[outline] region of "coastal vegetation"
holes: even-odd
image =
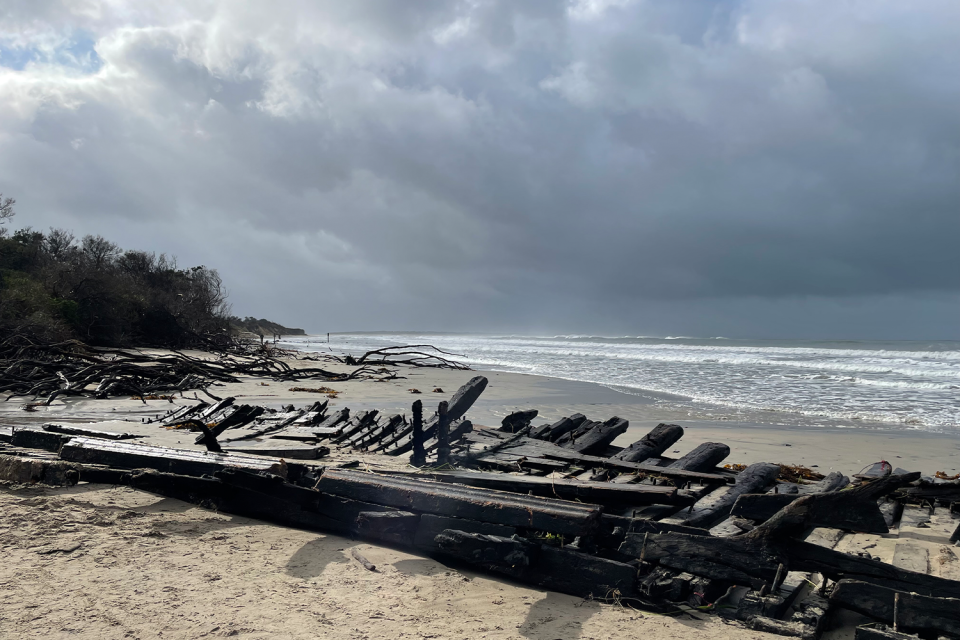
[[[224,339],[229,329],[227,294],[217,270],[202,266],[180,268],[175,258],[140,250],[125,250],[97,234],[77,238],[67,230],[53,229],[46,233],[27,228],[10,232],[0,226],[0,334],[22,335],[41,342],[76,339],[92,345],[182,347]],[[4,208],[0,223],[13,218],[13,199],[0,200]]]

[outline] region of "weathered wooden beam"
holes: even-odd
[[[885,533],[889,531],[877,504],[877,499],[916,479],[920,473],[913,474],[885,476],[848,490],[802,496],[785,507],[757,528],[760,534],[782,537],[789,536],[799,536],[809,529],[818,526],[874,533]]]
[[[657,466],[649,463],[636,463],[597,456],[582,454],[549,442],[522,437],[515,443],[508,444],[500,451],[504,454],[513,456],[517,459],[524,457],[549,459],[577,465],[583,468],[605,468],[622,471],[637,472],[655,476],[660,476],[681,481],[703,482],[713,484],[725,484],[734,480],[735,475],[716,474]],[[484,430],[480,430],[464,437],[468,441],[481,443],[490,441],[483,434]],[[484,452],[479,452],[475,455],[482,461]]]
[[[706,471],[715,467],[729,455],[730,449],[727,445],[720,443],[707,442],[698,445],[695,449],[668,465],[670,469],[679,469],[691,471]]]
[[[896,623],[898,630],[918,632],[933,632],[955,636],[960,636],[960,599],[948,597],[930,597],[914,593],[903,592],[864,582],[844,579],[840,581],[834,588],[830,596],[831,603],[890,624]]]
[[[482,376],[476,376],[460,387],[448,403],[447,416],[451,422],[462,418],[473,405],[485,389],[488,383],[487,377]]]
[[[738,536],[722,538],[692,536],[676,533],[644,534],[628,534],[619,551],[624,554],[657,562],[669,567],[712,578],[729,580],[750,579],[753,589],[773,581],[781,564],[789,571],[818,572],[832,579],[851,578],[902,590],[913,591],[926,595],[936,594],[951,597],[960,597],[960,582],[903,570],[886,563],[847,554],[797,540],[776,540],[761,534],[759,527],[752,532]]]
[[[586,535],[596,530],[600,514],[600,507],[553,499],[519,495],[499,491],[341,469],[326,469],[315,486],[319,491],[365,502],[372,502],[406,510],[445,515],[563,534]]]
[[[571,432],[579,428],[587,419],[585,415],[577,413],[565,419],[551,425],[550,430],[544,435],[538,437],[552,442],[556,442]]]
[[[286,445],[286,446],[279,444],[275,445],[268,445],[256,447],[228,447],[224,452],[260,456],[266,456],[285,459],[310,460],[318,459],[329,455],[330,449],[325,446],[318,446],[308,447],[302,446],[298,447]]]
[[[413,546],[415,536],[419,525],[420,515],[403,511],[365,511],[358,514],[357,519],[357,534],[363,537],[383,542],[405,546]]]
[[[412,445],[413,453],[411,459],[411,464],[416,467],[423,467],[426,463],[426,453],[423,445],[424,441],[422,423],[422,400],[416,400],[412,406]]]
[[[381,430],[383,425],[380,425],[376,417],[374,419],[366,422],[366,425],[352,435],[338,442],[340,447],[362,448],[363,444],[371,439],[373,435]],[[400,416],[391,416],[383,423],[386,424],[395,419],[399,420]]]
[[[649,504],[682,504],[688,501],[680,499],[675,487],[637,484],[620,485],[603,482],[589,482],[483,472],[459,471],[416,473],[384,470],[384,474],[410,478],[423,478],[445,483],[454,483],[508,492],[580,501],[595,504],[625,506],[637,506]]]
[[[601,558],[572,550],[537,544],[522,540],[450,530],[446,530],[434,538],[443,553],[468,562],[512,577],[518,580],[552,590],[577,596],[603,599],[614,593],[627,598],[636,594],[636,569],[631,565]]]
[[[748,621],[748,627],[753,630],[764,632],[787,637],[797,637],[803,640],[815,640],[817,636],[816,630],[808,625],[796,622],[789,622],[763,616],[755,616]]]
[[[563,417],[555,423],[540,425],[531,429],[529,433],[530,437],[538,439],[548,439],[551,432],[555,430],[565,429],[568,430],[574,428],[570,417]]]
[[[503,419],[499,431],[507,433],[516,433],[522,429],[530,425],[531,421],[539,414],[537,409],[518,411],[510,414]]]
[[[54,486],[71,486],[76,484],[80,478],[78,467],[74,465],[54,459],[25,456],[0,454],[0,480],[22,484],[30,484],[39,483]]]
[[[449,462],[450,454],[450,435],[449,433],[450,419],[448,415],[448,406],[446,401],[441,401],[438,406],[437,419],[437,463],[442,466]]]
[[[581,436],[602,423],[596,421],[584,420],[574,429],[552,441],[562,447],[567,448],[570,443],[574,442]]]
[[[114,432],[95,429],[78,425],[57,423],[47,423],[41,426],[43,430],[63,435],[88,437],[112,440],[122,440],[142,438],[146,436],[137,435],[124,432]]]
[[[342,429],[340,434],[331,438],[331,442],[338,444],[370,426],[376,419],[379,412],[376,410],[361,411],[354,415],[346,425]]]
[[[414,546],[429,552],[437,552],[441,550],[435,539],[437,535],[448,529],[453,529],[469,533],[500,536],[506,538],[513,536],[517,532],[516,528],[497,524],[433,514],[422,514],[414,540]]]
[[[169,473],[198,476],[210,474],[227,467],[235,467],[266,471],[279,467],[281,462],[280,458],[272,458],[152,446],[121,441],[110,441],[76,437],[67,442],[60,451],[60,456],[63,460],[88,464],[97,464],[126,469],[153,469]],[[289,463],[288,467],[297,471],[303,468],[299,465]]]
[[[583,454],[596,454],[602,451],[618,437],[625,432],[629,426],[628,421],[618,417],[613,417],[605,422],[595,426],[585,433],[568,443],[566,447]]]
[[[62,446],[71,439],[71,436],[25,427],[14,427],[11,439],[11,444],[18,447],[43,450],[48,451],[55,452],[59,451]]]
[[[678,425],[661,423],[639,440],[633,443],[616,454],[611,458],[628,462],[642,462],[652,457],[659,456],[682,437],[684,433],[683,428]]]
[[[779,465],[767,463],[756,463],[749,466],[737,476],[735,484],[722,496],[708,508],[684,520],[683,525],[702,528],[710,528],[729,516],[735,503],[741,495],[762,491],[775,483],[780,471]]]

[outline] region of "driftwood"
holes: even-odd
[[[208,390],[213,383],[237,382],[240,376],[265,377],[280,381],[316,379],[328,381],[345,381],[383,377],[376,367],[364,365],[349,373],[336,373],[315,367],[297,368],[267,353],[252,355],[222,355],[216,358],[198,358],[176,351],[160,355],[155,355],[133,350],[94,347],[75,340],[49,344],[32,343],[21,336],[11,336],[0,343],[0,393],[8,393],[6,400],[16,397],[31,396],[44,399],[47,406],[58,396],[81,396],[103,398],[126,395],[144,400],[151,395],[179,393],[192,389],[200,390],[214,397]]]
[[[468,366],[457,361],[445,358],[439,354],[463,357],[427,344],[411,345],[392,346],[368,351],[356,359],[350,355],[338,360],[349,365],[367,365],[390,366],[405,365],[419,367],[445,368],[463,370],[471,370]]]
[[[650,458],[659,456],[683,436],[684,430],[678,425],[661,423],[639,440],[633,443],[616,454],[611,458],[631,462],[642,462]]]
[[[376,572],[376,566],[372,563],[355,548],[350,550],[352,557],[365,569],[372,572]]]

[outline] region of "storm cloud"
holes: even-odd
[[[102,234],[126,247],[176,254],[182,263],[218,267],[237,311],[318,331],[374,329],[529,331],[695,335],[960,338],[960,4],[952,0],[907,3],[879,0],[821,1],[583,0],[246,2],[241,0],[189,2],[6,0],[0,22],[0,192],[18,199],[16,224]]]

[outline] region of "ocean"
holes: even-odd
[[[500,335],[389,333],[332,334],[329,346],[325,337],[285,337],[284,345],[306,351],[342,351],[359,354],[369,349],[406,344],[429,344],[460,355],[457,359],[477,369],[525,373],[601,384],[626,394],[650,396],[655,402],[684,406],[693,417],[789,425],[858,427],[894,425],[907,429],[954,432],[960,429],[960,341],[797,341],[675,337],[610,337],[567,335],[547,337]]]

